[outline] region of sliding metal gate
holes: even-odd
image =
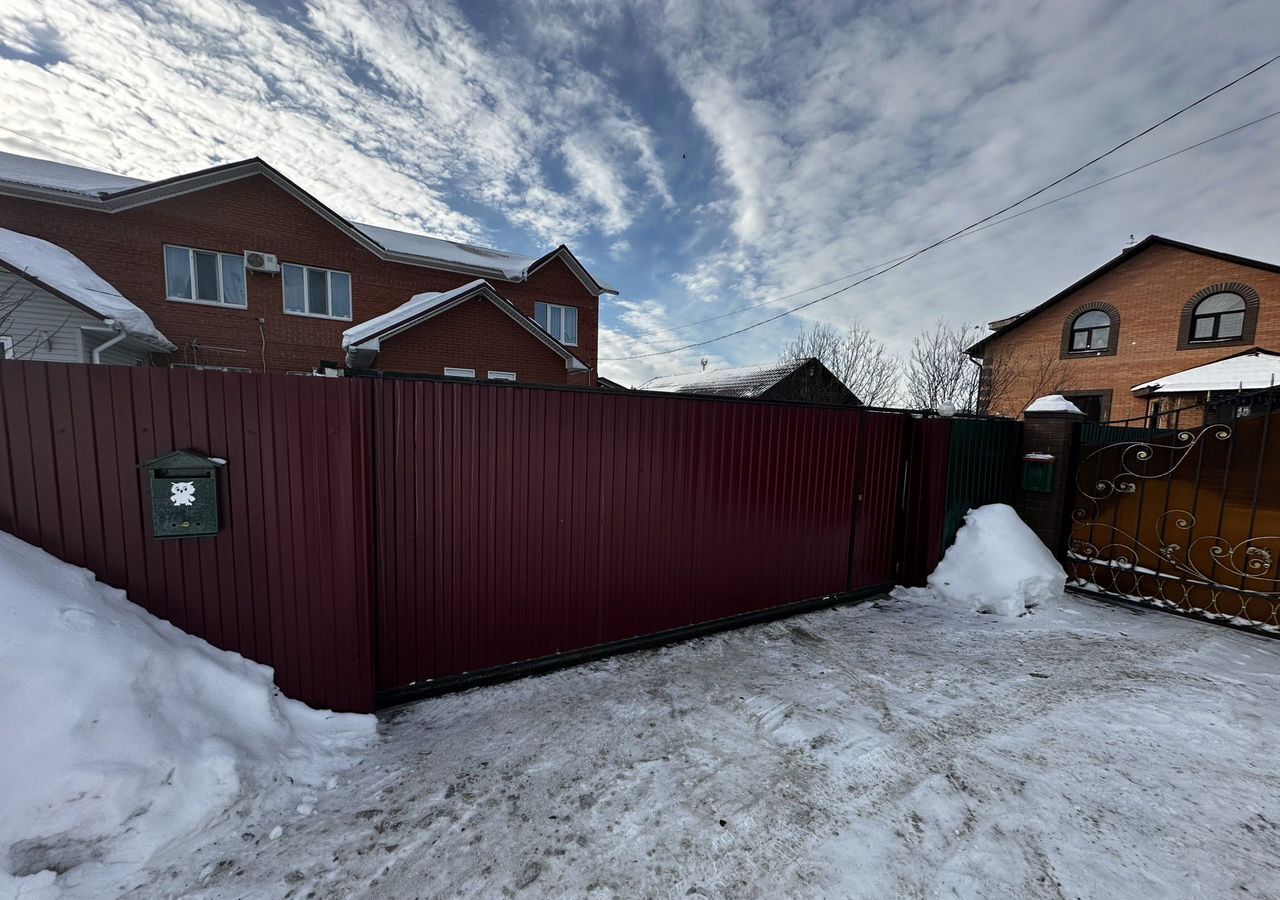
[[[1224,401],[1184,408],[1156,419],[1081,425],[1078,437],[1067,563],[1075,586],[1176,611],[1271,632],[1280,632],[1280,441],[1280,403],[1273,392],[1231,397]]]

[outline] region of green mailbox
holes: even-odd
[[[149,473],[154,537],[160,539],[198,537],[216,534],[219,530],[217,473],[225,461],[208,457],[190,450],[180,450],[139,465]]]
[[[1023,458],[1022,481],[1022,489],[1032,492],[1052,493],[1054,486],[1055,456],[1047,453],[1034,453],[1026,453]]]

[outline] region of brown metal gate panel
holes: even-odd
[[[91,569],[104,582],[126,590],[131,600],[189,632],[275,668],[275,680],[285,693],[320,707],[359,711],[373,709],[371,577],[366,430],[368,385],[329,379],[8,361],[0,362],[0,528],[67,561]],[[147,480],[138,463],[187,447],[228,461],[219,474],[221,531],[214,537],[164,541],[153,539]]]
[[[1280,635],[1280,478],[1280,413],[1275,396],[1267,395],[1232,405],[1222,422],[1155,428],[1140,423],[1122,425],[1082,423],[1079,429],[1071,506],[1071,532],[1066,562],[1074,586],[1185,613]],[[1181,411],[1194,422],[1204,410],[1194,407]]]
[[[893,535],[902,462],[903,417],[829,408],[427,381],[386,381],[374,383],[378,605],[378,685],[382,690],[637,637],[849,590],[892,581]],[[863,492],[854,566],[849,555],[856,492]]]

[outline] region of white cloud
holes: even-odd
[[[694,116],[710,141],[732,202],[725,245],[693,262],[675,281],[690,295],[684,306],[668,298],[677,318],[700,318],[699,299],[735,306],[821,282],[923,246],[1039,186],[1270,55],[1269,36],[1280,21],[1266,0],[1246,0],[1211,10],[1194,1],[1117,3],[1101,0],[1027,6],[1019,0],[955,3],[930,0],[859,7],[809,3],[782,10],[765,2],[730,0],[698,6],[671,1],[646,33],[691,101]],[[923,322],[941,314],[956,320],[985,321],[1034,304],[1118,252],[1129,233],[1157,232],[1263,258],[1279,258],[1280,212],[1262,200],[1280,188],[1280,172],[1267,162],[1279,122],[942,249],[803,313],[844,326],[855,316],[901,349]],[[1279,64],[1101,166],[1063,191],[1272,111],[1280,80]],[[797,317],[712,347],[743,362],[770,358]],[[712,336],[764,317],[765,309],[693,330],[696,337]]]
[[[259,154],[343,212],[362,220],[486,242],[488,226],[504,223],[528,233],[530,247],[588,237],[645,285],[620,284],[655,301],[607,300],[601,357],[650,352],[737,329],[774,310],[768,308],[665,335],[637,336],[633,320],[676,324],[813,285],[915,249],[1019,197],[1270,55],[1278,18],[1272,0],[1208,4],[1195,0],[1072,0],[912,0],[875,4],[741,0],[534,1],[512,7],[481,36],[458,5],[316,0],[296,20],[280,21],[245,0],[180,0],[161,6],[105,0],[9,0],[0,10],[0,105],[9,126],[122,173],[156,177]],[[1119,251],[1130,234],[1159,233],[1260,258],[1280,258],[1279,174],[1273,152],[1280,119],[938,251],[801,314],[845,327],[854,317],[899,349],[934,316],[980,322],[1031,306]],[[1280,83],[1280,63],[1096,167],[1102,177],[1271,111]],[[635,376],[689,370],[708,349],[738,364],[768,360],[803,317],[799,315],[705,348],[628,364]],[[42,147],[0,131],[0,147],[44,155]]]
[[[158,177],[258,154],[350,217],[461,238],[483,239],[484,224],[458,209],[461,200],[477,203],[548,244],[570,239],[599,224],[612,234],[623,230],[644,198],[635,196],[627,181],[654,188],[661,203],[670,200],[646,128],[599,80],[583,72],[570,79],[550,79],[539,63],[482,43],[456,8],[445,3],[410,8],[398,3],[316,0],[296,22],[281,21],[237,0],[182,0],[156,8],[97,0],[65,0],[56,4],[14,0],[0,16],[0,42],[23,50],[26,59],[0,59],[0,108],[31,137],[110,168],[142,177]],[[568,192],[551,187],[546,164],[569,141],[575,188]],[[32,143],[0,135],[0,146],[31,153]],[[54,59],[39,66],[29,58],[39,53]]]
[[[630,300],[617,298],[610,304],[617,318],[617,325],[601,324],[599,331],[601,357],[634,356],[669,348],[679,343],[679,337],[667,332],[653,334],[671,324],[668,310],[662,303],[652,300]],[[654,358],[601,363],[601,374],[628,387],[638,387],[656,376],[698,371],[702,357],[707,357],[713,365],[725,365],[724,357],[714,352],[706,353],[696,349]]]

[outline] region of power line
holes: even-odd
[[[953,240],[958,240],[1088,191],[1231,135],[1280,115],[1278,110],[1152,160],[1048,201],[988,223],[966,232]],[[680,330],[731,316],[798,296],[891,264],[905,258],[905,254],[784,295],[741,307],[710,317],[642,332],[633,332],[625,337],[634,338]]]
[[[903,257],[884,268],[843,287],[759,321],[714,338],[693,342],[674,348],[620,357],[602,357],[598,361],[625,361],[666,355],[710,344],[741,334],[782,318],[843,293],[908,263],[923,254],[968,232],[973,231],[1060,184],[1089,167],[1117,152],[1121,149],[1247,78],[1280,59],[1280,55],[1276,55],[1232,80],[1199,98],[1058,178],[1016,201],[966,226]]]
[[[878,263],[859,270],[841,275],[827,281],[800,289],[788,294],[755,303],[702,319],[642,332],[634,332],[627,336],[634,338],[678,330],[732,316],[736,314],[779,302],[846,280],[889,264],[905,257],[905,256]]]
[[[1245,129],[1264,122],[1268,119],[1273,119],[1280,115],[1280,109],[1257,118],[1224,132],[1220,132],[1195,143],[1156,158],[1140,165],[1136,165],[1131,169],[1126,169],[1107,178],[1103,178],[1101,182],[1095,182],[1060,196],[1020,211],[1011,215],[1007,215],[1003,218],[991,221],[979,228],[970,229],[956,237],[948,238],[943,243],[954,241],[969,237],[1012,220],[1052,205],[1085,192],[1112,182],[1148,168],[1176,156],[1180,156],[1190,151],[1200,149],[1207,143],[1211,143],[1225,137],[1229,137],[1237,132],[1241,132]],[[901,260],[905,260],[909,255],[896,256],[891,260],[885,260],[874,265],[870,265],[866,268],[854,271],[820,284],[811,284],[807,287],[781,296],[762,301],[749,306],[743,306],[739,309],[723,312],[718,315],[694,321],[687,321],[683,324],[677,325],[669,325],[665,328],[658,328],[648,332],[638,332],[626,335],[626,337],[635,338],[643,337],[647,334],[659,334],[663,332],[673,332],[673,330],[699,325],[729,316],[756,309],[761,306],[767,306],[784,300],[788,300],[792,297],[798,297],[802,294],[825,287],[829,284],[834,284],[843,280],[875,270]],[[112,297],[119,295],[109,291],[103,291],[99,288],[91,288],[81,284],[82,290],[105,294]],[[0,129],[5,127],[1,124]]]
[[[71,157],[93,166],[95,171],[101,171],[121,177],[128,177],[111,169],[105,168],[99,163],[74,153],[59,148],[25,133],[1,124],[0,129],[43,147],[61,155]]]

